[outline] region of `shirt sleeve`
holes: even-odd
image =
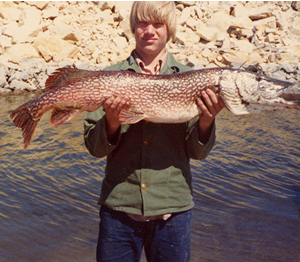
[[[213,147],[215,143],[216,138],[215,131],[215,121],[213,125],[213,126],[208,142],[204,144],[203,143],[199,141],[199,117],[196,118],[188,122],[188,134],[186,144],[187,148],[187,152],[190,158],[201,160],[207,157]]]
[[[84,121],[84,136],[85,144],[87,148],[91,155],[101,158],[107,155],[115,149],[117,143],[112,144],[108,141],[107,137],[106,128],[106,120],[104,111],[102,107],[96,111],[87,113],[86,117]],[[118,141],[120,137],[120,133],[118,139]]]

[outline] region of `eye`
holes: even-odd
[[[147,22],[145,21],[140,21],[139,23],[138,21],[138,26],[143,27],[147,26]]]
[[[154,27],[158,29],[159,28],[163,27],[165,25],[162,23],[154,23]]]

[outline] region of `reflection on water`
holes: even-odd
[[[217,119],[217,142],[209,157],[203,161],[192,161],[195,208],[193,214],[192,245],[192,261],[300,261],[300,174],[300,146],[299,139],[300,133],[299,110],[294,109],[285,111],[238,117],[224,110]],[[49,123],[49,112],[43,117],[28,149],[23,151],[21,130],[15,127],[9,118],[9,113],[23,102],[33,98],[32,94],[26,97],[22,96],[1,97],[0,149],[1,153],[0,168],[0,261],[94,261],[98,227],[98,210],[97,201],[103,176],[105,161],[91,157],[85,149],[82,135],[84,114],[55,130]]]

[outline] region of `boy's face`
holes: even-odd
[[[151,55],[155,55],[161,52],[165,47],[167,40],[167,38],[168,34],[166,25],[161,23],[151,22],[141,21],[136,25],[135,29],[136,49],[141,52]]]

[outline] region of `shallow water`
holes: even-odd
[[[300,131],[299,110],[292,109],[283,111],[244,116],[235,116],[225,110],[217,117],[217,142],[209,157],[203,161],[192,161],[194,196],[196,206],[193,211],[192,244],[192,261],[300,261],[300,145],[299,141]],[[91,157],[85,148],[82,134],[84,113],[56,130],[49,122],[49,112],[44,116],[39,124],[32,142],[27,150],[23,151],[21,130],[15,127],[9,118],[9,113],[23,102],[33,98],[36,94],[25,96],[0,97],[1,108],[0,139],[0,261],[94,261],[99,222],[97,201],[104,172],[105,160]]]

